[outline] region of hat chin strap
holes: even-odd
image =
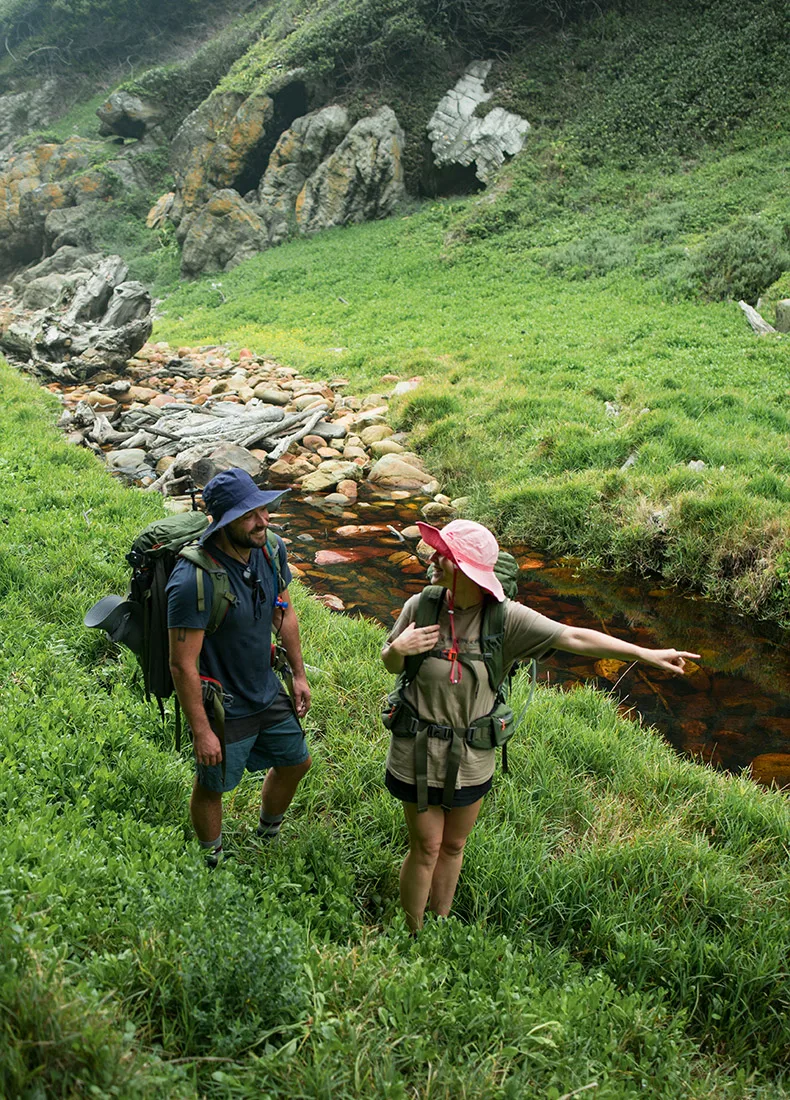
[[[453,581],[452,588],[448,593],[448,614],[451,631],[451,648],[448,652],[448,657],[450,661],[450,684],[455,685],[461,682],[462,676],[462,667],[460,663],[455,625],[455,595],[457,579],[459,570],[456,564],[453,571]]]

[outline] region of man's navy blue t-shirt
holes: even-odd
[[[226,695],[225,714],[231,720],[266,710],[278,694],[280,683],[271,668],[271,629],[276,587],[274,572],[261,549],[252,548],[248,565],[226,555],[211,542],[206,549],[228,573],[230,588],[237,602],[230,607],[218,629],[204,638],[199,661],[200,674],[220,681]],[[196,566],[184,559],[178,559],[166,586],[168,598],[168,628],[205,629],[209,622],[213,593],[211,575],[204,571],[205,609],[202,613],[197,610]],[[286,587],[292,579],[283,542],[278,538],[281,586]],[[243,575],[248,567],[258,581],[246,582]]]

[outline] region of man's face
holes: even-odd
[[[259,548],[265,545],[267,528],[269,524],[269,512],[267,508],[263,507],[246,513],[226,526],[225,530],[231,542],[239,547],[250,548]]]

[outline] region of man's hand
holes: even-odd
[[[198,764],[209,766],[221,764],[222,758],[221,744],[215,733],[210,729],[200,734],[194,733],[193,742],[194,752]]]
[[[403,656],[427,652],[436,647],[439,636],[439,624],[419,628],[413,621],[390,644],[390,648]]]
[[[307,713],[310,707],[311,701],[311,691],[305,676],[294,674],[293,679],[293,702],[296,713],[299,718],[303,718]]]

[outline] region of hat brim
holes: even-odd
[[[453,553],[442,537],[439,529],[422,521],[417,521],[417,526],[421,534],[422,540],[443,556],[456,563]]]
[[[439,529],[422,521],[418,521],[417,526],[424,541],[444,557],[451,561],[464,575],[496,598],[499,602],[503,602],[506,598],[503,587],[493,571],[493,567],[477,566],[458,559],[443,538]]]
[[[143,609],[140,604],[112,594],[97,602],[86,614],[83,621],[87,627],[103,629],[111,640],[126,646],[139,656],[142,654],[144,638]]]
[[[212,521],[200,537],[199,542],[203,543],[219,530],[253,510],[266,507],[278,500],[290,490],[288,489],[265,491],[256,488],[255,492],[251,493],[237,504],[227,510],[217,519]]]

